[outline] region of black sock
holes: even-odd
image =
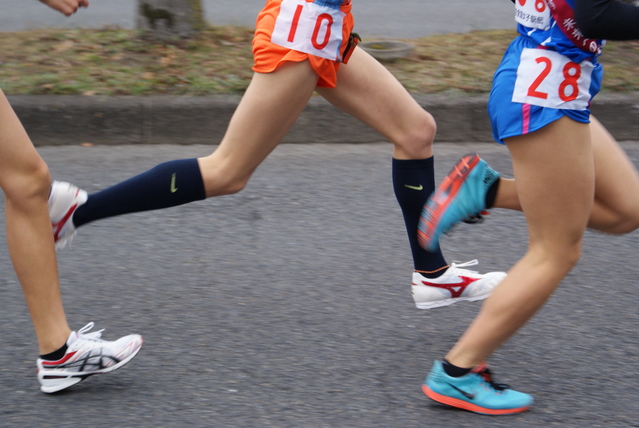
[[[68,348],[67,344],[65,343],[61,348],[53,352],[44,355],[40,355],[40,359],[51,361],[55,361],[59,360],[63,358]]]
[[[89,195],[87,202],[76,210],[73,216],[73,222],[76,227],[100,219],[129,213],[167,208],[206,198],[204,185],[197,159],[185,159],[162,163],[148,171],[125,181],[93,194]]]
[[[461,368],[453,365],[446,360],[444,359],[442,363],[443,368],[447,375],[453,377],[460,377],[465,375],[469,373],[472,369],[473,368]]]
[[[492,208],[495,200],[499,185],[500,181],[499,177],[490,187],[487,192],[485,199],[486,209]]]
[[[414,263],[414,268],[428,278],[434,278],[442,275],[446,269],[440,269],[447,265],[439,247],[433,252],[426,251],[419,244],[417,238],[418,225],[423,207],[427,199],[435,189],[434,166],[434,157],[418,160],[402,160],[392,159],[392,165],[393,183],[395,194],[402,211],[408,235]]]

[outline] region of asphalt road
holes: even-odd
[[[390,148],[388,144],[359,145],[283,145],[274,152],[242,193],[167,210],[115,218],[81,228],[72,248],[58,255],[69,321],[76,329],[93,320],[109,339],[134,331],[145,337],[143,350],[129,365],[115,373],[94,377],[67,391],[50,397],[39,392],[35,372],[36,344],[23,297],[1,241],[0,314],[0,427],[128,426],[145,427],[465,427],[637,427],[638,367],[636,328],[639,323],[636,263],[637,235],[613,237],[587,233],[582,260],[542,311],[490,360],[498,380],[535,395],[534,409],[518,416],[487,417],[447,408],[426,399],[419,388],[434,359],[442,357],[480,308],[475,302],[432,311],[415,310],[410,294],[411,264],[401,217],[390,183]],[[57,179],[72,180],[92,192],[166,160],[209,153],[208,146],[43,147],[39,149]],[[522,214],[496,211],[480,226],[463,225],[443,241],[449,261],[479,258],[482,271],[506,269],[525,252],[526,234]],[[506,149],[496,144],[457,144],[437,144],[438,177],[444,175],[460,155],[476,150],[498,169],[509,174],[510,164]],[[626,144],[634,162],[639,162],[639,144]]]
[[[356,21],[356,30],[365,38],[377,37],[388,38],[415,38],[436,34],[469,32],[473,30],[514,28],[514,6],[507,0],[361,0],[354,2],[353,10]],[[90,7],[69,18],[47,8],[35,0],[0,0],[0,31],[17,31],[43,27],[68,28],[99,28],[107,26],[115,26],[123,28],[135,28],[136,22],[137,0],[90,0]],[[241,4],[236,0],[202,0],[206,20],[215,25],[237,25],[253,27],[257,14],[264,4],[264,0],[242,0]]]

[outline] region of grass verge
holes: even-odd
[[[0,40],[0,86],[6,94],[123,95],[148,95],[159,94],[182,95],[237,94],[244,93],[252,74],[251,42],[253,34],[252,29],[233,27],[212,27],[203,32],[196,39],[175,44],[154,43],[141,39],[136,31],[117,29],[89,30],[65,30],[55,29],[8,33],[2,33]],[[460,94],[478,94],[489,92],[493,72],[499,63],[506,47],[515,35],[513,30],[441,35],[409,40],[404,40],[416,46],[411,57],[384,64],[410,92],[423,94],[447,93]],[[619,92],[639,90],[639,42],[608,42],[601,59],[605,67],[604,91]]]

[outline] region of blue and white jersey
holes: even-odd
[[[570,58],[573,62],[580,63],[587,59],[595,63],[606,41],[600,40],[586,39],[577,27],[574,17],[574,0],[515,0],[517,28],[520,34],[533,40],[541,47],[556,51]]]

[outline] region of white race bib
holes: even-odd
[[[294,50],[332,60],[340,60],[339,50],[342,43],[342,27],[345,14],[338,9],[319,5],[302,0],[282,0],[280,12],[277,18],[271,40],[274,44]]]
[[[516,8],[516,21],[521,24],[527,27],[535,28],[544,30],[549,28],[551,16],[550,10],[544,0],[515,0]]]
[[[591,97],[589,92],[594,64],[586,60],[579,64],[571,61],[565,56],[551,50],[525,48],[522,52],[518,69],[512,101],[522,103],[558,109],[587,110]]]

